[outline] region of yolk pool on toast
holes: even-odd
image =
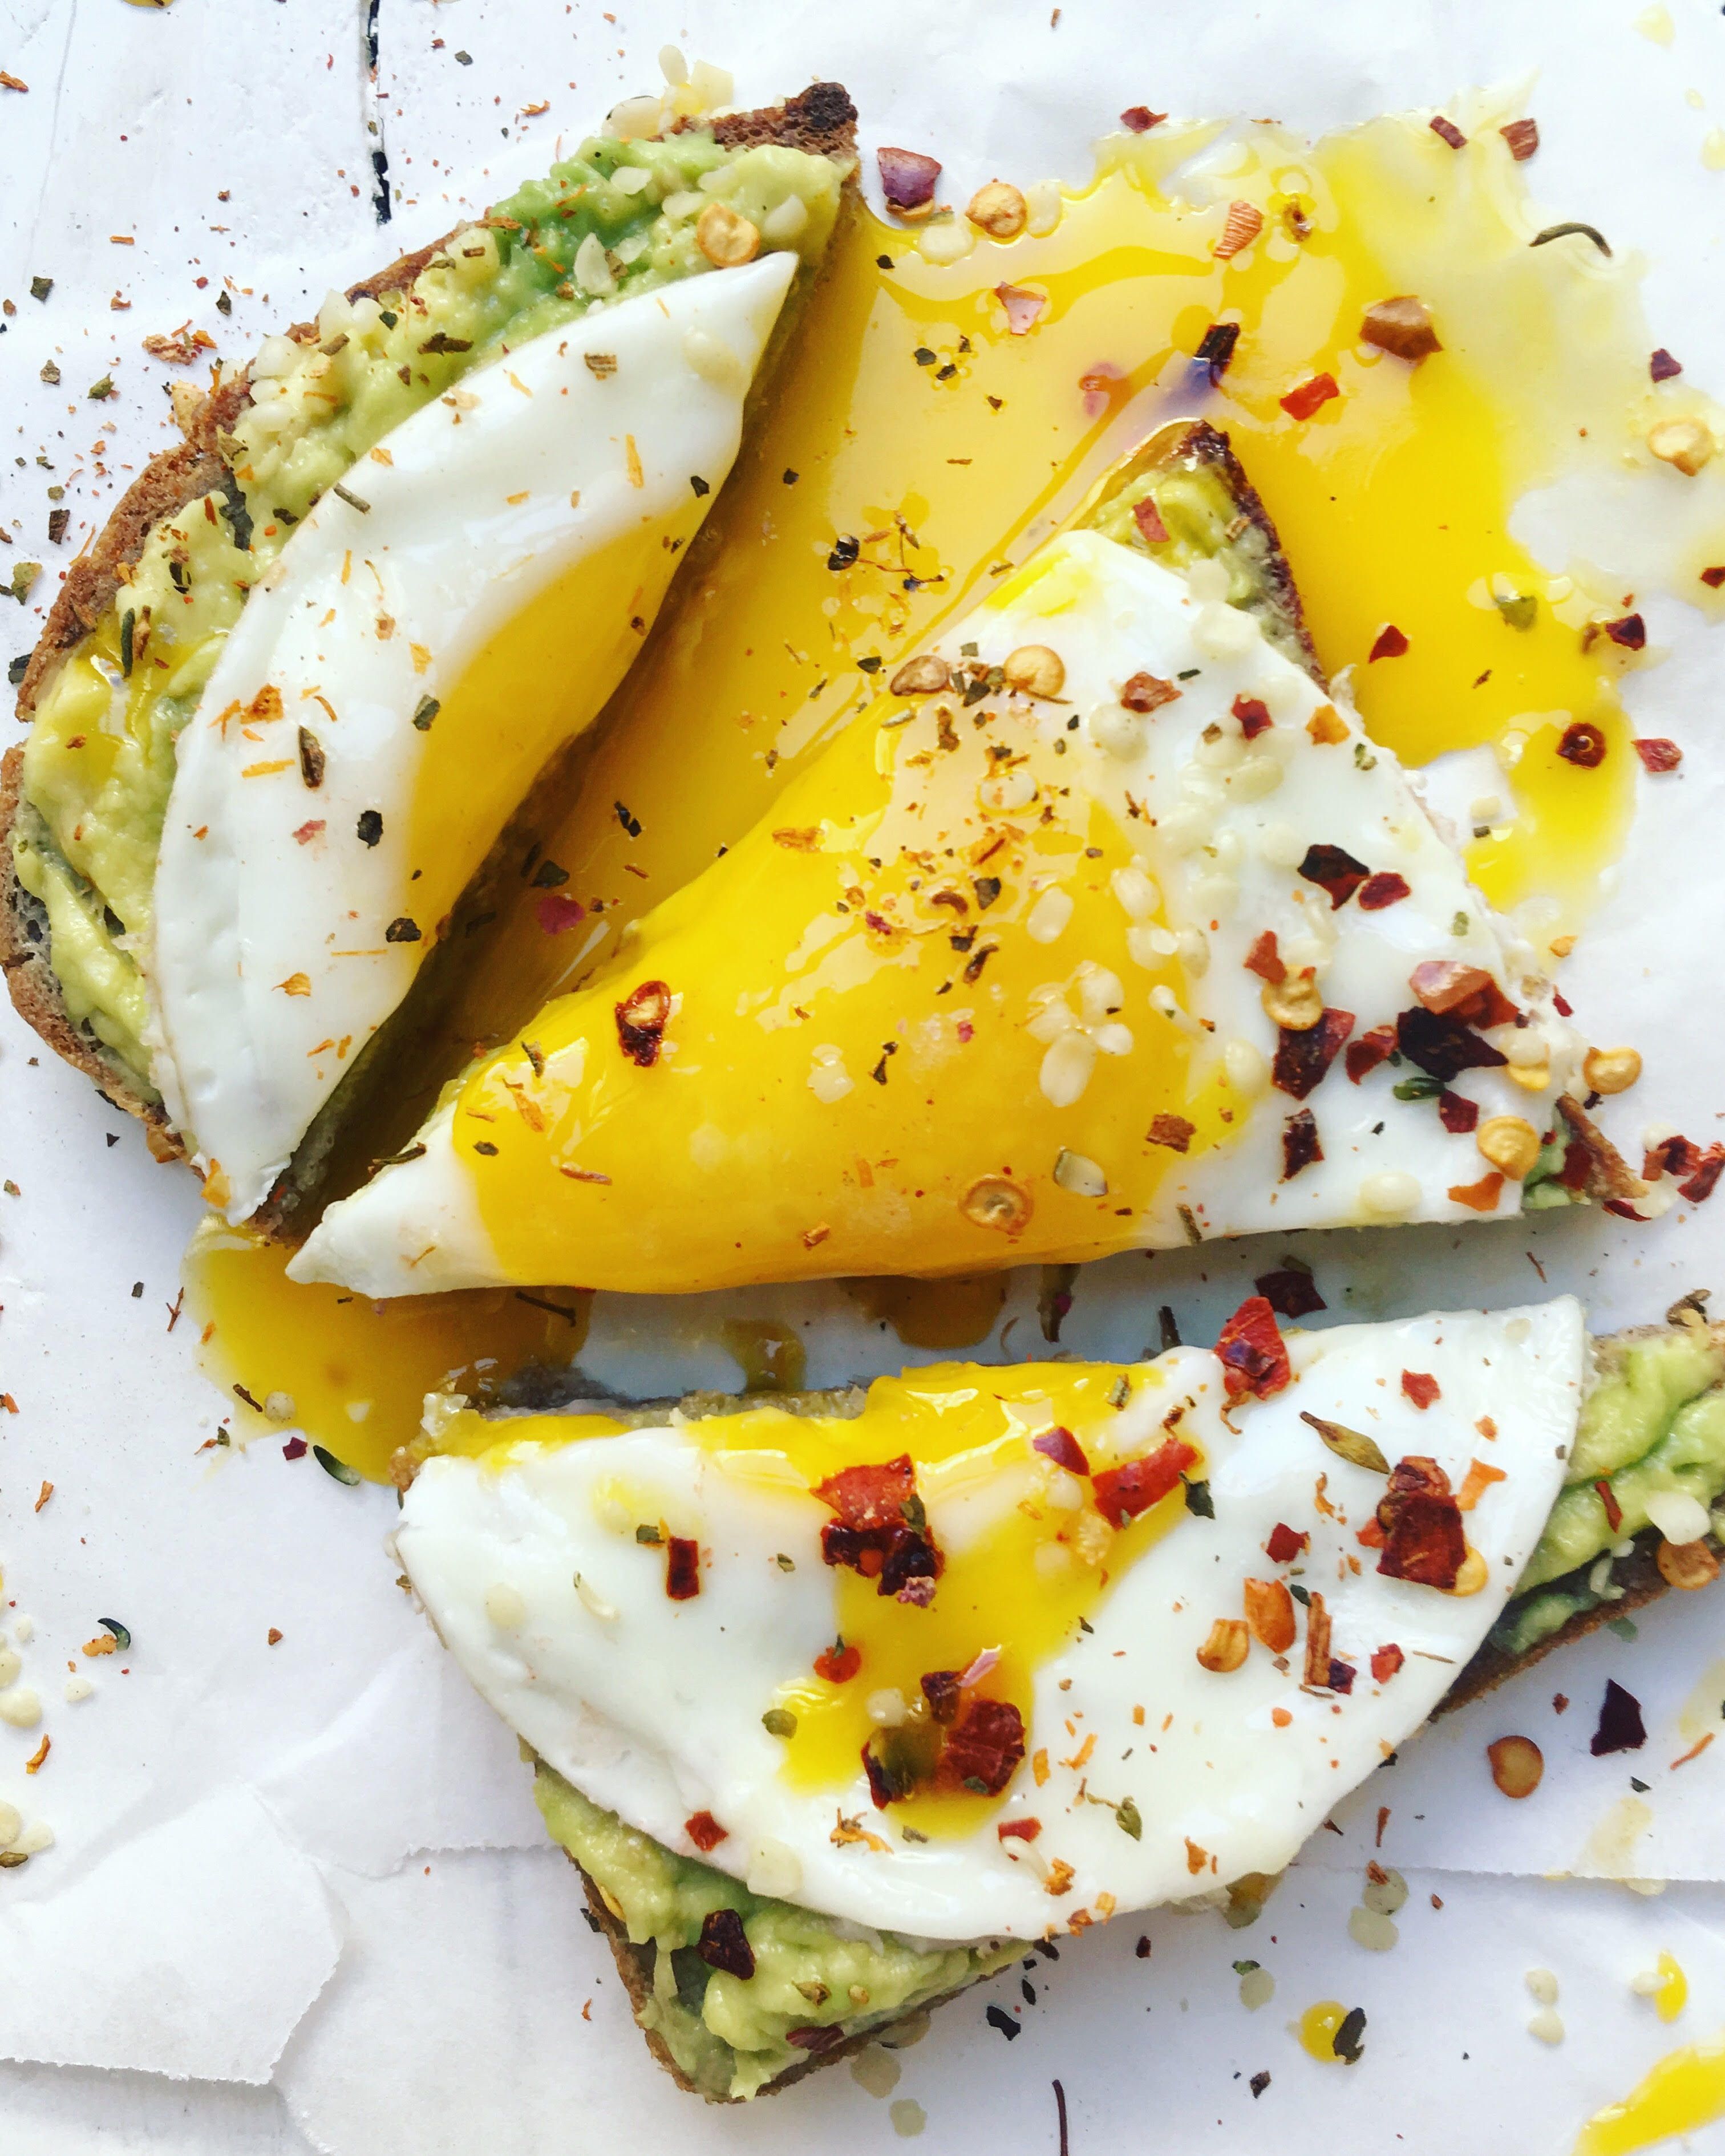
[[[865,216],[840,237],[803,346],[588,760],[572,805],[536,815],[535,850],[460,944],[462,979],[434,1021],[441,1054],[397,1075],[395,1130],[411,1130],[437,1081],[475,1044],[505,1040],[542,1000],[587,973],[634,919],[732,843],[869,700],[895,659],[993,585],[1077,504],[1107,462],[1164,419],[1201,413],[1225,429],[1281,532],[1323,665],[1348,668],[1367,726],[1412,765],[1460,747],[1498,750],[1503,806],[1469,856],[1486,894],[1544,937],[1574,932],[1628,824],[1635,767],[1614,684],[1629,654],[1584,631],[1634,598],[1567,564],[1536,564],[1508,531],[1516,501],[1567,470],[1643,464],[1650,485],[1673,480],[1640,447],[1648,419],[1689,393],[1681,382],[1652,390],[1632,272],[1574,237],[1536,249],[1521,174],[1483,117],[1456,153],[1417,121],[1387,120],[1310,146],[1266,127],[1205,149],[1214,129],[1169,130],[1104,145],[1093,183],[1064,197],[1054,228],[931,263],[911,233]],[[265,1256],[226,1273],[216,1299],[287,1346],[308,1296]],[[1358,341],[1364,306],[1409,291],[1426,300],[1445,349],[1415,369]],[[1262,208],[1263,234],[1231,261],[1215,257],[1220,205],[1234,198]],[[1560,759],[1555,747],[1573,718],[1599,725],[1608,752],[1591,770]],[[1217,384],[1192,356],[1213,321],[1240,325],[1233,360]],[[1341,393],[1302,423],[1280,399],[1323,372]],[[1000,285],[1046,300],[1027,335],[1011,334]],[[1387,624],[1409,639],[1401,657],[1368,660]],[[552,908],[534,876],[542,862],[568,875]],[[1690,564],[1682,596],[1711,605]]]

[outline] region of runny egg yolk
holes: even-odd
[[[1635,769],[1614,681],[1632,654],[1586,627],[1629,607],[1625,588],[1590,588],[1536,562],[1508,530],[1517,501],[1579,464],[1619,475],[1685,385],[1648,382],[1648,338],[1629,274],[1574,236],[1534,249],[1522,173],[1491,126],[1456,152],[1417,121],[1388,119],[1309,146],[1268,127],[1245,132],[1222,191],[1260,208],[1265,228],[1240,254],[1217,257],[1224,209],[1187,206],[1169,174],[1201,144],[1201,131],[1167,129],[1105,145],[1092,184],[1063,196],[1053,228],[931,263],[912,233],[862,214],[835,238],[833,263],[681,581],[576,773],[569,805],[540,811],[536,857],[569,879],[549,891],[526,874],[486,898],[496,918],[458,924],[459,977],[393,1074],[393,1133],[411,1132],[446,1072],[477,1043],[504,1040],[608,953],[628,924],[736,841],[870,701],[888,669],[1024,561],[1120,454],[1168,418],[1203,415],[1225,429],[1277,525],[1325,667],[1349,667],[1367,725],[1410,764],[1483,743],[1498,751],[1501,801],[1469,848],[1473,873],[1499,906],[1523,907],[1536,943],[1573,933],[1627,828]],[[270,1342],[270,1366],[292,1370],[312,1306],[261,1247],[209,1283],[222,1334]],[[1718,459],[1686,486],[1683,596],[1711,612],[1725,602],[1697,581],[1701,564],[1725,561]],[[1414,367],[1359,340],[1365,307],[1408,293],[1425,301],[1444,349]],[[1241,331],[1220,380],[1192,357],[1214,321]],[[1591,768],[1557,754],[1566,727],[1598,724],[1607,753]],[[1327,372],[1340,393],[1297,420],[1280,400]],[[1408,639],[1400,657],[1368,656],[1389,625]],[[316,1434],[336,1450],[352,1438],[344,1414]],[[418,1371],[393,1412],[408,1426],[418,1412]],[[788,851],[776,865],[791,880],[809,865]],[[357,1162],[389,1147],[369,1129]]]
[[[689,1423],[685,1434],[706,1448],[717,1472],[773,1493],[816,1488],[845,1468],[910,1456],[930,1536],[945,1562],[928,1606],[902,1601],[848,1566],[834,1565],[834,1653],[855,1650],[855,1668],[838,1680],[809,1668],[762,1673],[762,1712],[788,1716],[783,1772],[798,1789],[845,1791],[857,1781],[864,1745],[897,1732],[935,1736],[922,1679],[937,1671],[963,1675],[984,1659],[965,1697],[1011,1702],[1030,1732],[1037,1671],[1076,1640],[1114,1581],[1187,1516],[1183,1483],[1116,1530],[1098,1508],[1091,1481],[1035,1450],[1034,1440],[1060,1428],[1075,1441],[1093,1475],[1122,1464],[1123,1450],[1112,1431],[1129,1404],[1142,1433],[1145,1392],[1168,1389],[1158,1368],[1029,1363],[988,1373],[940,1364],[873,1383],[860,1416],[793,1416],[771,1405]],[[500,1446],[496,1424],[465,1415],[438,1449],[492,1453],[501,1465],[542,1436],[560,1443],[615,1434],[620,1426],[600,1416],[522,1420]],[[893,1820],[932,1835],[969,1834],[996,1809],[997,1797],[945,1789],[913,1794],[892,1804]],[[1180,1430],[1182,1401],[1168,1390],[1168,1420],[1152,1412],[1153,1443],[1134,1442],[1126,1457],[1151,1453]],[[1021,1773],[1033,1788],[1046,1777],[1048,1760],[1032,1756]],[[1204,1476],[1203,1449],[1189,1440],[1189,1481]],[[1070,1753],[1085,1750],[1086,1731],[1069,1723]],[[840,1516],[817,1498],[814,1517],[822,1526]],[[698,1522],[671,1522],[671,1532],[698,1533]]]
[[[1658,2061],[1627,2097],[1599,2111],[1584,2125],[1574,2145],[1574,2156],[1625,2156],[1676,2136],[1687,2134],[1725,2118],[1725,2035],[1705,2045],[1680,2048]]]

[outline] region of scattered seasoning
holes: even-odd
[[[1213,387],[1218,383],[1231,362],[1241,330],[1240,324],[1213,322],[1205,331],[1194,355],[1196,361],[1208,366]]]
[[[1486,1748],[1492,1780],[1501,1793],[1513,1800],[1522,1800],[1532,1794],[1538,1786],[1543,1774],[1543,1758],[1539,1747],[1529,1738],[1513,1734],[1493,1741]]]
[[[1456,1094],[1445,1088],[1440,1090],[1436,1096],[1440,1119],[1446,1131],[1456,1136],[1475,1131],[1479,1119],[1479,1105],[1466,1096]],[[1428,1084],[1435,1084],[1435,1081],[1424,1081]]]
[[[1268,2070],[1260,2070],[1251,2076],[1248,2085],[1255,2099],[1260,2097],[1266,2088],[1271,2085],[1271,2075]]]
[[[52,1497],[54,1489],[53,1482],[44,1480],[41,1485],[39,1493],[34,1502],[33,1511],[39,1514]]]
[[[1530,117],[1525,117],[1505,125],[1499,131],[1516,162],[1526,162],[1536,153],[1539,146],[1539,131],[1537,121]]]
[[[1278,1043],[1272,1066],[1272,1085],[1297,1101],[1304,1101],[1322,1080],[1354,1027],[1354,1014],[1325,1007],[1315,1025],[1301,1029],[1279,1027]]]
[[[421,930],[410,916],[402,916],[396,918],[388,924],[385,931],[386,942],[392,944],[418,942],[422,938]]]
[[[1363,2008],[1354,2007],[1348,2012],[1336,2032],[1332,2043],[1332,2049],[1336,2056],[1345,2063],[1351,2065],[1358,2062],[1363,2051],[1363,2040],[1367,2019]]]
[[[1369,911],[1381,911],[1410,896],[1410,886],[1398,871],[1377,872],[1368,876],[1358,890],[1358,904],[1361,910]]]
[[[1283,1166],[1282,1181],[1291,1181],[1309,1166],[1322,1162],[1324,1158],[1314,1115],[1311,1110],[1301,1108],[1286,1119],[1282,1132]]]
[[[1605,1512],[1608,1527],[1615,1537],[1621,1528],[1623,1515],[1621,1507],[1608,1478],[1601,1478],[1594,1485]]]
[[[709,1852],[727,1837],[727,1830],[721,1827],[709,1811],[701,1810],[685,1821],[685,1831],[689,1839],[704,1853]]]
[[[698,1543],[693,1539],[672,1536],[667,1539],[666,1594],[670,1599],[680,1601],[694,1598],[700,1593]]]
[[[1180,698],[1183,692],[1170,681],[1153,675],[1147,671],[1140,671],[1127,679],[1121,689],[1119,701],[1123,708],[1138,714],[1147,714]]]
[[[1132,133],[1142,134],[1150,131],[1167,119],[1168,114],[1154,112],[1146,106],[1140,105],[1127,108],[1119,116],[1122,126]]]
[[[1033,1440],[1033,1449],[1052,1460],[1059,1466],[1077,1476],[1088,1476],[1091,1471],[1087,1457],[1071,1431],[1057,1424]]]
[[[1725,585],[1725,565],[1715,565],[1702,569],[1700,572],[1701,581],[1710,588],[1717,589]]]
[[[1390,1680],[1404,1666],[1405,1657],[1400,1647],[1394,1643],[1389,1643],[1374,1650],[1370,1658],[1370,1670],[1373,1681],[1382,1684]],[[1389,1807],[1381,1807],[1378,1813],[1378,1845],[1381,1847],[1383,1830],[1389,1815]]]
[[[311,730],[302,726],[298,729],[298,757],[302,782],[309,790],[316,790],[321,787],[326,773],[326,758],[321,744]]]
[[[904,148],[883,146],[876,151],[876,164],[887,206],[902,216],[908,212],[927,212],[932,203],[936,184],[942,169],[941,163],[931,157]]]
[[[44,1734],[35,1752],[25,1763],[25,1772],[32,1776],[37,1774],[46,1762],[51,1748],[52,1741],[50,1737]]]
[[[1595,227],[1580,221],[1566,221],[1545,228],[1529,242],[1530,246],[1540,246],[1566,236],[1580,235],[1590,239],[1605,257],[1611,258],[1611,247]]]
[[[1558,756],[1581,768],[1595,768],[1603,762],[1607,752],[1607,740],[1601,728],[1592,722],[1578,721],[1571,723],[1565,730],[1557,746]]]
[[[1230,1401],[1248,1394],[1261,1400],[1285,1389],[1292,1378],[1290,1361],[1271,1306],[1266,1299],[1260,1296],[1247,1298],[1224,1324],[1214,1350],[1223,1366],[1225,1391]]]
[[[429,732],[441,707],[439,700],[427,694],[421,697],[413,712],[412,722],[415,728],[422,732]]]
[[[271,1626],[266,1635],[266,1644],[271,1647],[280,1644],[284,1636],[283,1632],[278,1628]]]
[[[1409,1455],[1392,1469],[1386,1493],[1377,1508],[1376,1522],[1384,1538],[1377,1569],[1381,1574],[1447,1591],[1454,1588],[1468,1555],[1460,1508],[1445,1471],[1433,1459]]]
[[[1378,635],[1368,654],[1368,663],[1404,655],[1409,647],[1409,639],[1395,624],[1386,624]]]
[[[1604,633],[1611,641],[1627,649],[1640,650],[1645,648],[1646,639],[1644,619],[1639,613],[1631,613],[1603,624]]]
[[[1647,771],[1653,773],[1665,773],[1677,768],[1682,759],[1682,750],[1667,737],[1640,737],[1633,740],[1631,745]]]
[[[1661,347],[1654,351],[1650,358],[1650,377],[1655,383],[1674,378],[1683,372],[1681,363],[1667,350]]]
[[[1333,377],[1326,372],[1317,374],[1281,397],[1279,401],[1282,408],[1296,421],[1301,422],[1310,418],[1327,402],[1339,398],[1341,392]]]
[[[371,506],[370,503],[356,495],[339,481],[332,485],[331,490],[349,506],[360,513],[369,514]]]
[[[848,1645],[839,1635],[832,1645],[815,1657],[813,1666],[816,1675],[830,1682],[845,1683],[858,1673],[862,1660],[860,1650],[854,1645]]]
[[[1640,1748],[1647,1739],[1639,1701],[1614,1680],[1608,1679],[1597,1727],[1589,1749],[1594,1757]]]
[[[375,847],[380,841],[382,834],[383,824],[381,812],[374,808],[362,810],[357,819],[357,834],[361,841],[369,848]]]
[[[1277,1522],[1266,1544],[1266,1553],[1273,1563],[1280,1564],[1291,1563],[1306,1550],[1311,1538],[1306,1532],[1296,1530],[1284,1522]]]
[[[1138,531],[1147,545],[1166,543],[1170,536],[1153,496],[1147,495],[1134,506],[1132,514]]]
[[[745,1982],[752,1979],[756,1970],[755,1957],[746,1934],[742,1917],[734,1908],[723,1907],[709,1912],[703,1919],[696,1951],[707,1965]]]
[[[997,2004],[989,2004],[985,2011],[985,2018],[988,2024],[998,2030],[1009,2041],[1014,2040],[1021,2032],[1021,2025],[1005,2010]]]
[[[1369,870],[1338,845],[1316,843],[1309,846],[1296,871],[1301,878],[1323,889],[1331,899],[1332,911],[1338,910],[1368,878]]]
[[[1168,1495],[1181,1481],[1183,1470],[1197,1460],[1196,1450],[1179,1439],[1167,1439],[1154,1452],[1094,1476],[1092,1485],[1097,1510],[1117,1530]]]
[[[1440,1389],[1437,1380],[1429,1373],[1419,1373],[1404,1369],[1401,1373],[1400,1388],[1402,1393],[1418,1409],[1426,1409],[1440,1397]]]
[[[86,393],[88,399],[94,401],[105,401],[116,394],[111,376],[105,376],[90,387]]]
[[[1328,1307],[1316,1286],[1309,1267],[1291,1258],[1285,1260],[1282,1267],[1258,1277],[1254,1284],[1259,1294],[1264,1297],[1278,1316],[1294,1319]]]
[[[1147,1133],[1147,1142],[1163,1147],[1183,1155],[1188,1152],[1192,1137],[1195,1135],[1196,1126],[1185,1118],[1168,1113],[1160,1113],[1153,1118]]]
[[[633,839],[641,835],[642,827],[639,820],[622,802],[614,802],[614,809],[622,827],[628,836]]]
[[[1414,295],[1401,295],[1372,303],[1364,311],[1360,332],[1361,341],[1414,364],[1442,349],[1425,305]]]
[[[651,979],[639,985],[626,999],[614,1008],[622,1053],[642,1069],[652,1067],[659,1060],[665,1027],[670,1014],[671,994],[666,983]]]
[[[295,1461],[305,1456],[309,1449],[306,1440],[302,1436],[295,1435],[285,1442],[282,1448],[283,1456],[287,1460]]]
[[[1261,231],[1264,222],[1261,212],[1251,203],[1239,199],[1230,203],[1222,232],[1213,246],[1215,258],[1225,260],[1233,258],[1250,244]],[[1332,382],[1330,393],[1335,393]]]
[[[1389,1462],[1371,1436],[1302,1410],[1299,1419],[1316,1431],[1327,1448],[1346,1461],[1367,1471],[1389,1476]]]
[[[1007,328],[1009,335],[1019,337],[1027,335],[1046,311],[1050,303],[1046,295],[1032,289],[1004,282],[994,288],[995,296],[1000,300],[1005,313]]]

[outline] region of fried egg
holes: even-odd
[[[570,1783],[632,1825],[776,1896],[844,1918],[936,1939],[1045,1936],[1283,1868],[1334,1804],[1422,1725],[1500,1613],[1557,1497],[1581,1396],[1586,1348],[1580,1306],[1566,1298],[1515,1312],[1445,1315],[1290,1337],[1280,1389],[1240,1394],[1238,1368],[1193,1347],[1127,1368],[1074,1363],[925,1369],[875,1384],[859,1414],[802,1416],[763,1403],[725,1416],[629,1428],[601,1413],[492,1421],[444,1404],[438,1445],[407,1494],[396,1548],[440,1637],[500,1716]],[[1468,1552],[1450,1589],[1389,1575],[1377,1516],[1389,1465],[1404,1462],[1457,1491]],[[857,1478],[891,1474],[929,1552],[868,1568]]]
[[[631,298],[504,355],[405,421],[319,501],[253,593],[179,747],[156,880],[153,1073],[177,1128],[193,1134],[208,1198],[236,1221],[259,1206],[344,1075],[407,991],[450,907],[538,773],[591,721],[627,669],[739,444],[744,398],[796,269],[794,255],[774,253],[742,268]]]

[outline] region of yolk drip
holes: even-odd
[[[1647,381],[1648,337],[1629,275],[1574,238],[1533,249],[1520,173],[1489,126],[1455,153],[1417,121],[1389,120],[1307,146],[1267,127],[1245,131],[1219,189],[1262,208],[1264,234],[1230,263],[1214,254],[1222,209],[1187,207],[1169,176],[1208,134],[1167,129],[1106,146],[1095,182],[1064,198],[1056,228],[932,264],[911,233],[861,214],[836,238],[830,270],[649,644],[576,763],[536,805],[536,852],[455,940],[456,966],[428,965],[415,1025],[375,1098],[403,1138],[474,1045],[508,1040],[545,1001],[587,975],[636,917],[732,845],[870,701],[886,666],[988,590],[1078,505],[1108,464],[1165,419],[1202,414],[1226,429],[1279,527],[1326,667],[1350,666],[1367,724],[1410,762],[1486,743],[1500,752],[1502,808],[1471,850],[1474,873],[1500,906],[1528,905],[1537,940],[1573,932],[1627,826],[1634,770],[1612,685],[1625,655],[1606,639],[1583,647],[1586,621],[1623,610],[1632,595],[1541,567],[1509,532],[1517,501],[1581,463],[1620,480],[1651,418],[1686,392]],[[310,1305],[263,1251],[234,1258],[213,1285],[224,1333],[268,1341],[270,1366],[292,1370]],[[1445,349],[1414,369],[1358,341],[1365,306],[1408,292],[1425,299]],[[1725,561],[1725,516],[1686,525],[1685,596],[1716,610],[1695,564]],[[1218,385],[1191,357],[1212,321],[1240,323],[1240,342]],[[1599,724],[1608,753],[1590,770],[1554,752],[1571,718]],[[1323,371],[1343,393],[1301,423],[1279,400]],[[1046,300],[1027,334],[1011,334],[1001,284]],[[532,875],[543,861],[569,875],[552,909]],[[1386,624],[1408,636],[1404,656],[1368,660]],[[1689,511],[1718,477],[1717,463],[1681,497]],[[418,1410],[416,1376],[393,1412],[408,1423]],[[1021,1254],[983,1240],[977,1265]],[[368,1128],[357,1161],[393,1147]]]
[[[1725,2118],[1725,2035],[1708,2044],[1677,2050],[1658,2061],[1625,2100],[1599,2111],[1585,2124],[1575,2144],[1574,2156],[1625,2156],[1675,2136],[1690,2133]]]
[[[425,1394],[454,1389],[480,1401],[493,1398],[503,1383],[530,1364],[557,1368],[572,1361],[585,1337],[591,1298],[578,1290],[486,1291],[372,1303],[337,1288],[295,1286],[284,1277],[289,1251],[211,1223],[198,1231],[185,1260],[186,1316],[198,1330],[201,1365],[234,1405],[238,1428],[244,1437],[295,1428],[372,1481],[389,1480],[391,1455],[417,1437]],[[280,1415],[263,1411],[278,1394]]]
[[[977,1681],[977,1697],[1011,1700],[1030,1729],[1036,1671],[1073,1641],[1116,1578],[1186,1516],[1180,1487],[1117,1532],[1093,1506],[1087,1485],[1034,1451],[1032,1440],[1058,1424],[1072,1434],[1095,1472],[1119,1463],[1111,1430],[1126,1402],[1165,1381],[1159,1371],[1080,1364],[1025,1364],[986,1373],[943,1365],[874,1383],[859,1418],[793,1417],[773,1406],[691,1423],[687,1429],[726,1476],[773,1491],[813,1488],[845,1467],[910,1455],[932,1532],[947,1561],[929,1607],[903,1604],[847,1567],[833,1568],[836,1640],[860,1651],[859,1668],[841,1683],[806,1670],[788,1672],[761,1703],[794,1716],[783,1770],[798,1789],[845,1788],[856,1778],[862,1747],[882,1726],[870,1713],[870,1701],[922,1703],[925,1673],[965,1671],[988,1649],[1000,1659]],[[501,1466],[537,1440],[563,1442],[614,1433],[619,1425],[600,1419],[527,1419],[499,1447],[495,1426],[464,1416],[437,1449],[490,1453]],[[912,1795],[892,1806],[894,1818],[930,1833],[969,1833],[995,1806],[992,1797],[946,1792]],[[1201,1450],[1186,1472],[1204,1475]],[[821,1523],[836,1516],[818,1503]]]
[[[1323,2063],[1339,2063],[1333,2043],[1348,2010],[1337,2000],[1318,2001],[1306,2010],[1298,2024],[1298,2041],[1308,2055]]]

